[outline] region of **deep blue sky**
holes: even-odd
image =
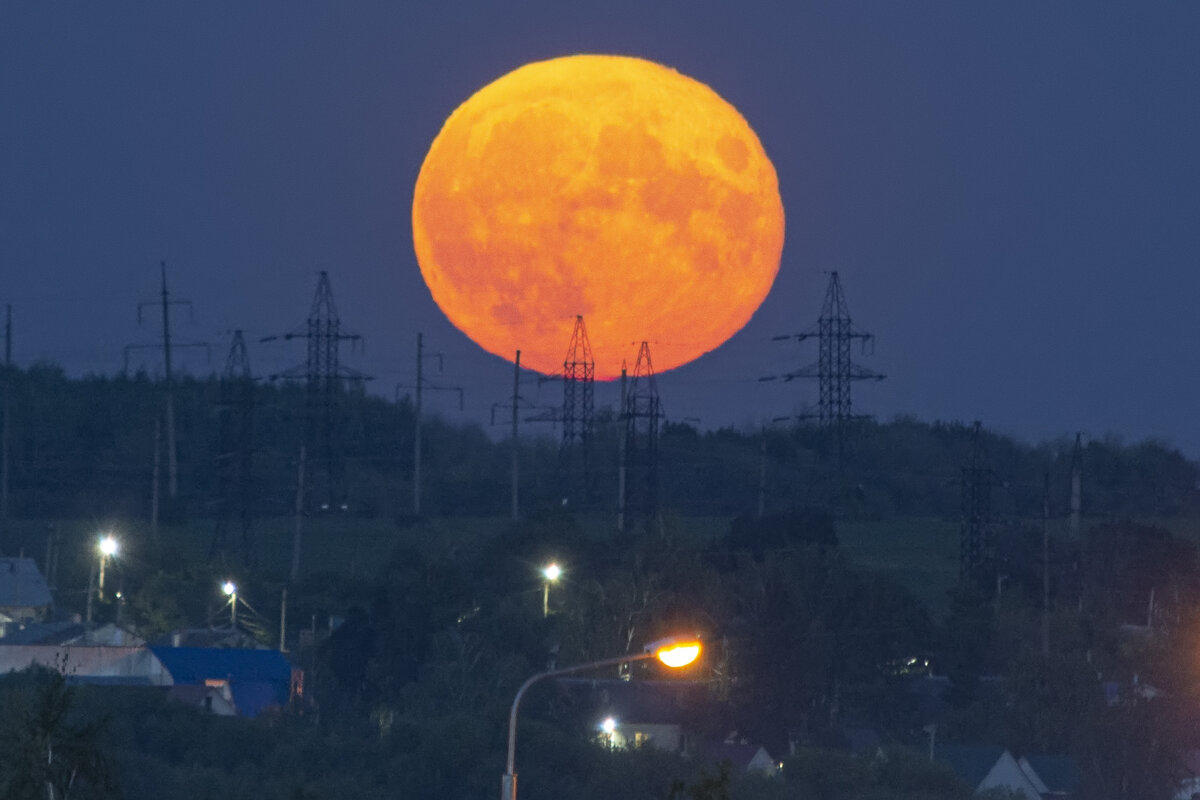
[[[174,295],[195,302],[194,322],[180,314],[176,339],[213,342],[212,360],[179,354],[193,373],[221,368],[232,327],[257,337],[293,329],[306,317],[318,270],[328,269],[344,324],[366,337],[366,351],[343,360],[374,374],[381,394],[411,379],[416,332],[447,357],[440,382],[467,386],[467,416],[487,422],[488,408],[510,392],[511,368],[476,347],[445,320],[423,285],[411,250],[410,192],[426,148],[447,115],[475,89],[525,62],[576,52],[623,53],[660,61],[710,85],[746,115],[777,167],[789,225],[780,276],[752,323],[718,351],[659,379],[670,418],[699,417],[703,426],[756,424],[816,400],[816,384],[761,385],[755,379],[816,360],[815,348],[768,341],[815,322],[829,269],[839,269],[856,323],[878,336],[876,351],[862,363],[889,375],[881,385],[856,385],[856,408],[887,418],[905,412],[924,419],[973,420],[1032,441],[1074,433],[1160,437],[1200,457],[1200,6],[1186,3],[979,3],[609,2],[588,7],[560,0],[481,3],[19,3],[0,6],[0,302],[14,305],[16,361],[55,360],[72,374],[115,372],[127,343],[155,341],[157,325],[137,326],[136,303],[156,298],[158,260],[167,260]],[[272,372],[304,360],[302,345],[251,345],[255,371]],[[453,419],[460,415],[446,396],[431,403]],[[543,386],[539,402],[555,403],[559,392]]]

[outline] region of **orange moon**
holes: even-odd
[[[414,245],[421,272],[437,304],[452,323],[487,351],[510,360],[519,348],[522,365],[547,374],[561,372],[577,314],[585,317],[598,379],[618,377],[623,360],[632,368],[638,342],[647,340],[658,372],[680,366],[716,348],[744,326],[769,292],[778,270],[784,237],[784,218],[776,173],[758,138],[739,112],[706,85],[661,65],[629,56],[579,55],[526,64],[479,90],[452,113],[430,147],[416,182],[412,213]]]

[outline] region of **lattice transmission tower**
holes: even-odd
[[[985,592],[990,592],[996,577],[996,553],[995,530],[992,518],[991,503],[991,490],[994,483],[994,474],[988,465],[981,424],[978,420],[973,424],[967,462],[961,473],[960,575],[964,582],[972,583]]]
[[[800,418],[817,419],[822,426],[841,426],[850,420],[869,419],[869,415],[854,414],[851,387],[857,381],[882,381],[884,375],[855,363],[852,357],[852,344],[859,341],[861,352],[873,351],[874,336],[859,329],[853,324],[837,270],[832,271],[820,316],[816,326],[799,333],[773,337],[778,341],[794,339],[800,343],[815,337],[818,341],[818,362],[780,376],[772,376],[761,380],[774,380],[817,379],[819,383],[819,398],[816,413],[806,412]]]
[[[360,384],[371,377],[340,363],[340,347],[343,342],[360,343],[362,336],[342,330],[327,271],[321,271],[309,316],[302,327],[281,336],[266,337],[262,341],[305,339],[307,346],[306,363],[271,377],[292,380],[303,378],[305,392],[304,437],[309,475],[306,485],[312,489],[305,493],[321,511],[345,510],[347,498],[343,444],[344,427],[342,408],[348,384]]]
[[[562,437],[560,448],[561,469],[569,486],[581,472],[583,496],[587,496],[590,483],[590,454],[594,424],[594,394],[595,364],[583,317],[579,315],[576,320],[563,366]]]
[[[219,449],[215,460],[218,483],[216,524],[209,559],[227,559],[236,548],[243,565],[255,566],[255,556],[251,534],[253,514],[254,480],[253,469],[254,437],[255,385],[252,375],[245,341],[242,330],[235,330],[224,369],[219,381]],[[236,542],[231,541],[230,528],[236,528],[238,535]]]
[[[643,520],[649,533],[659,513],[659,444],[660,428],[663,412],[647,341],[641,341],[632,377],[626,383],[625,368],[622,375],[623,461],[621,488],[622,501],[618,528],[623,531]]]

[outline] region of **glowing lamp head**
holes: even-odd
[[[701,642],[697,639],[664,639],[646,646],[646,650],[654,652],[656,658],[665,665],[671,668],[680,668],[691,664],[699,657],[701,650]]]
[[[99,540],[98,547],[99,551],[103,557],[112,557],[116,555],[119,549],[119,545],[116,539],[110,535],[106,535]]]
[[[237,591],[237,586],[231,581],[225,581],[222,585],[222,590],[225,595],[229,596],[233,596]]]
[[[616,720],[612,717],[607,717],[602,722],[600,727],[603,732],[607,734],[611,734],[615,731],[616,725]]]
[[[553,582],[558,580],[562,574],[562,570],[558,564],[552,562],[545,567],[542,571],[544,577],[549,581]]]

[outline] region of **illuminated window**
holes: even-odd
[[[634,733],[634,747],[640,747],[649,742],[651,738],[650,734],[639,731]]]

